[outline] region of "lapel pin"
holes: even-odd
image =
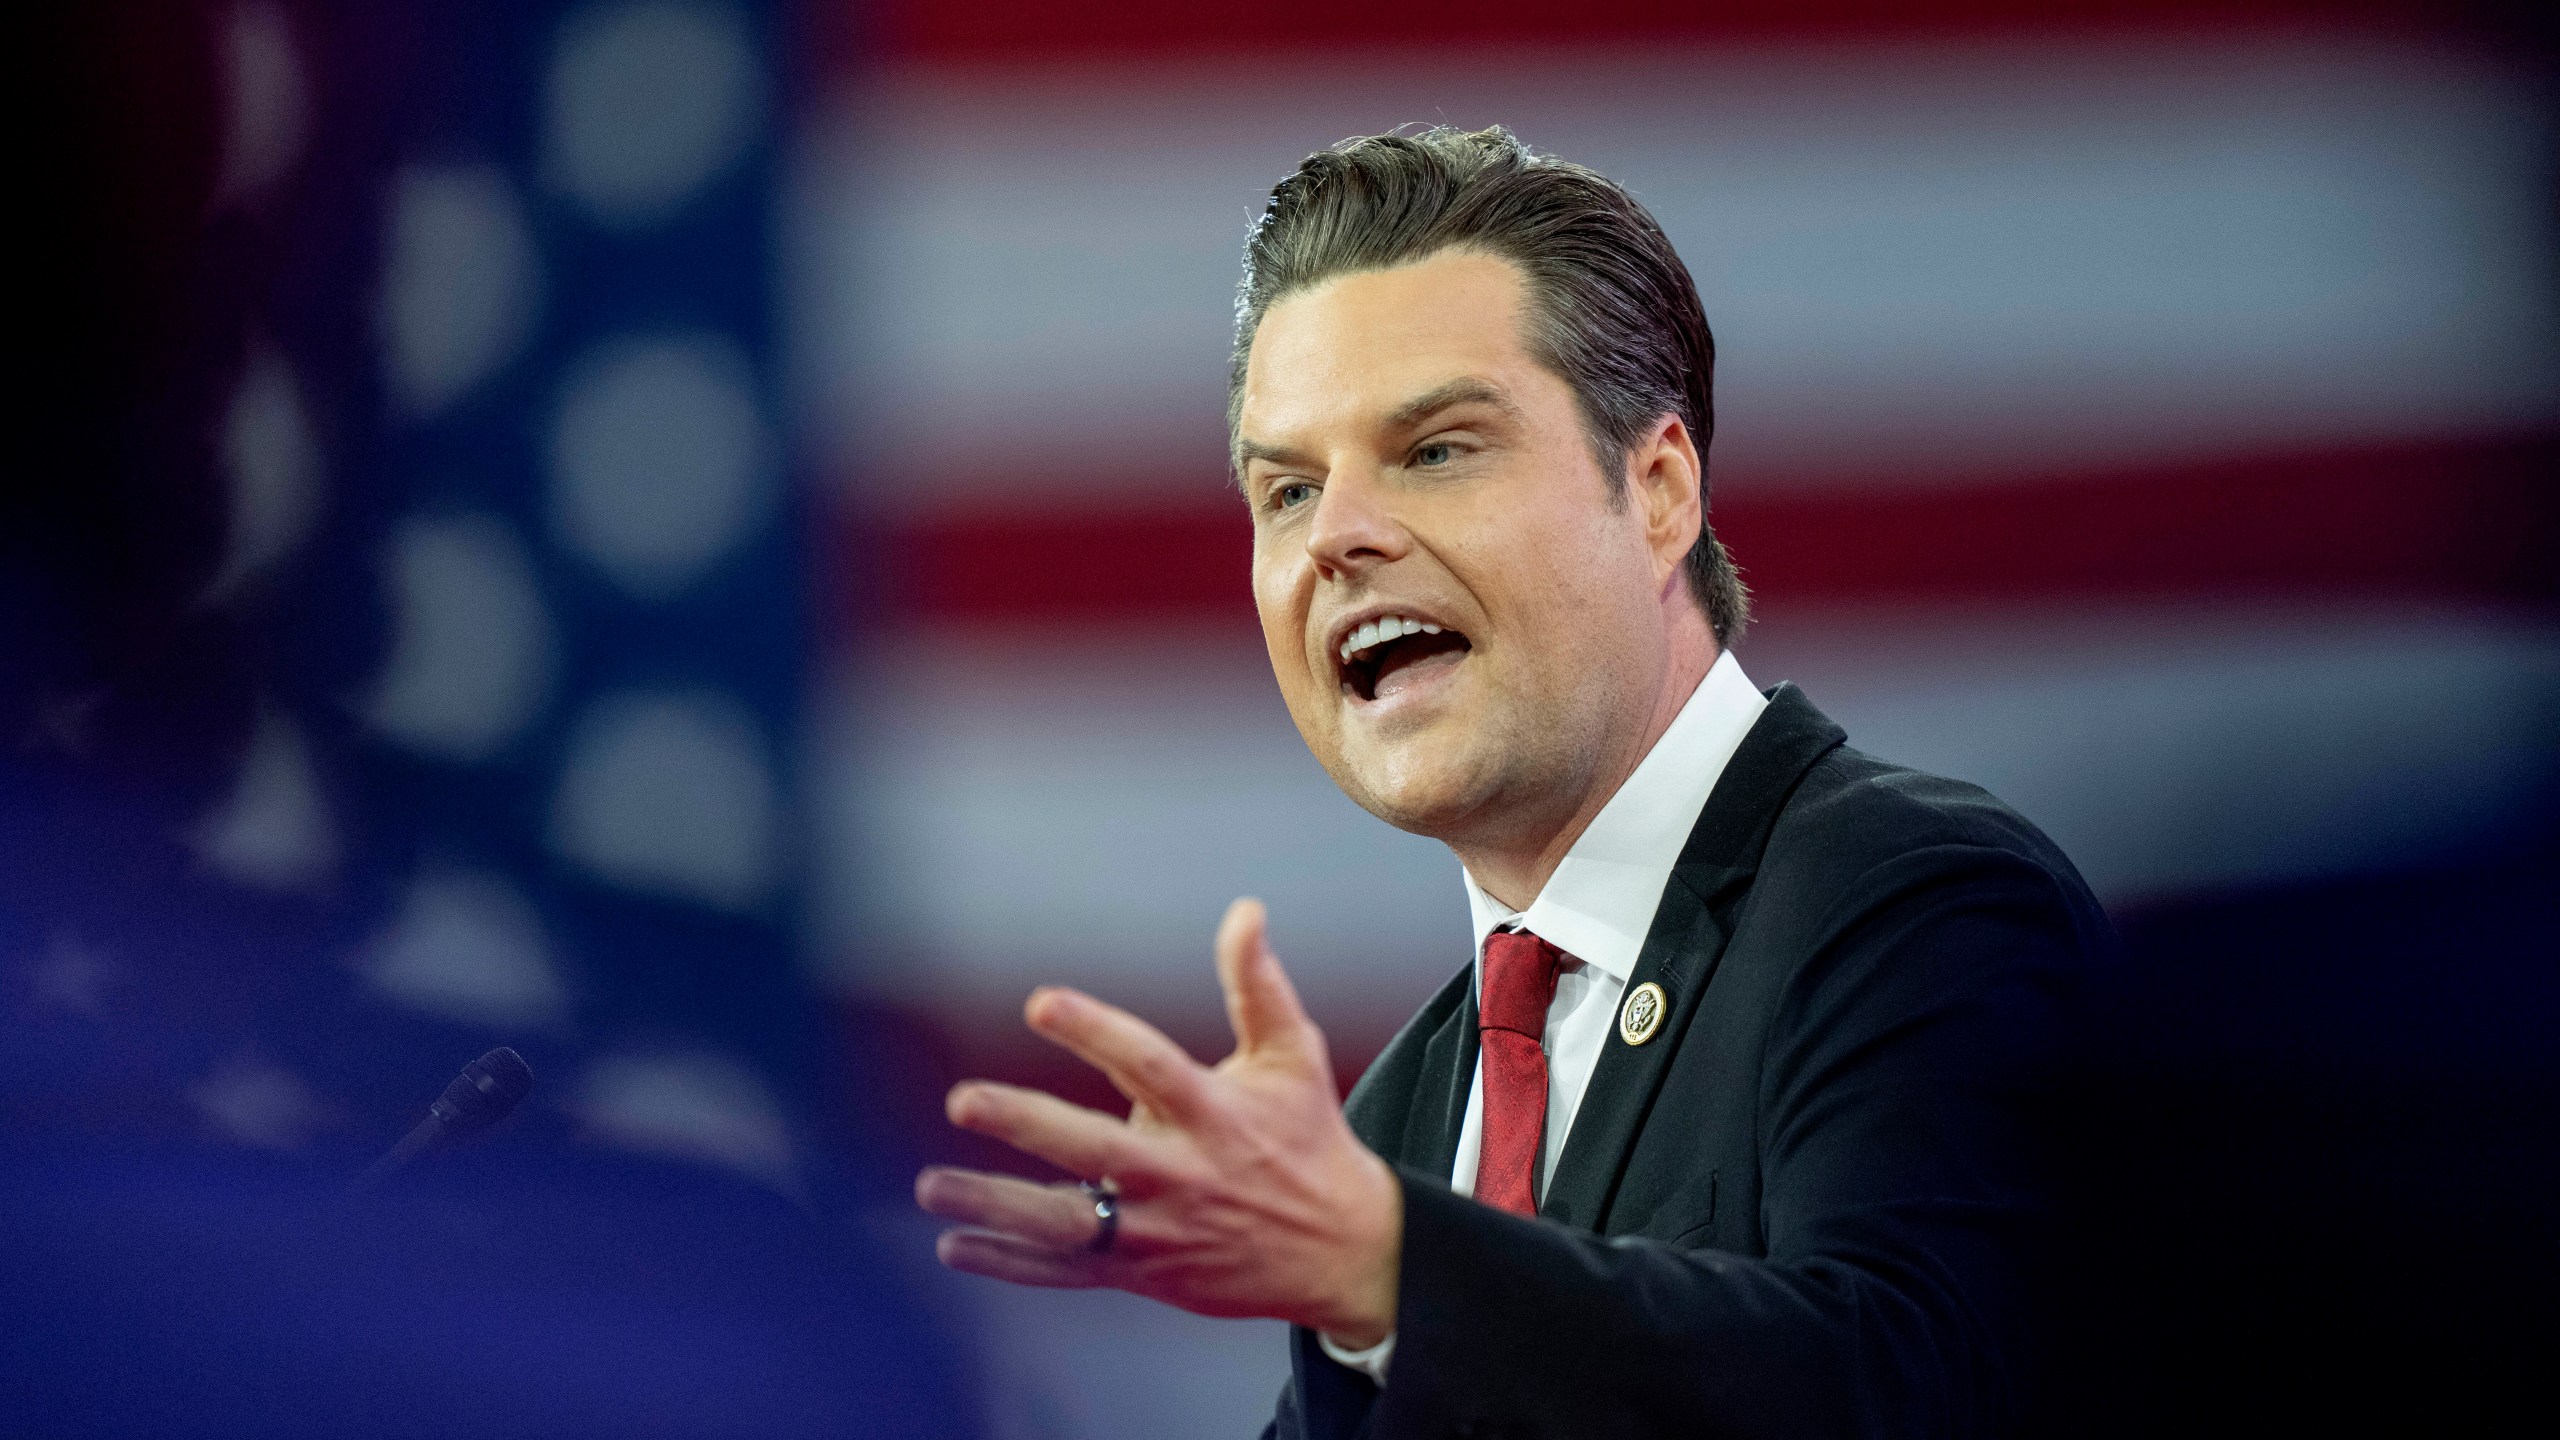
[[[1657,983],[1647,982],[1635,987],[1629,992],[1622,1006],[1619,1022],[1619,1032],[1624,1043],[1630,1046],[1642,1046],[1655,1035],[1667,1010],[1667,996]]]

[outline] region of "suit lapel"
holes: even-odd
[[[1421,1082],[1414,1096],[1402,1161],[1409,1166],[1446,1184],[1453,1166],[1478,1057],[1479,1029],[1473,982],[1473,964],[1452,983],[1462,986],[1461,1002],[1452,1008],[1449,1018],[1434,1035],[1425,1053]]]
[[[1452,1162],[1477,1052],[1472,964],[1451,978],[1399,1032],[1367,1070],[1345,1103],[1346,1117],[1360,1139],[1383,1158],[1446,1179]]]
[[[1586,1229],[1599,1229],[1646,1115],[1724,951],[1735,903],[1755,870],[1772,821],[1797,783],[1817,759],[1846,740],[1844,733],[1789,684],[1781,684],[1719,777],[1674,867],[1627,988],[1659,984],[1668,1002],[1664,1019],[1644,1044],[1631,1045],[1614,1029],[1603,1049],[1540,1209],[1543,1216]]]

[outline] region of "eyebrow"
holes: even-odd
[[[1522,418],[1521,410],[1500,387],[1487,380],[1470,376],[1447,382],[1404,403],[1386,417],[1387,427],[1397,430],[1410,429],[1444,410],[1468,403],[1484,404],[1515,420]]]
[[[1285,465],[1301,465],[1312,462],[1304,452],[1284,446],[1272,445],[1248,439],[1239,439],[1236,445],[1234,459],[1239,470],[1252,461],[1259,460]]]

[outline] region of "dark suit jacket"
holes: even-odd
[[[1657,982],[1669,995],[1668,1017],[1642,1046],[1611,1035],[1535,1221],[1456,1198],[1446,1187],[1478,1050],[1471,970],[1456,975],[1389,1044],[1346,1102],[1355,1131],[1402,1172],[1405,1211],[1396,1348],[1383,1392],[1294,1332],[1291,1379],[1267,1438],[1504,1436],[1541,1437],[1984,1435],[2014,1427],[2029,1398],[2037,1243],[2049,1185],[2035,1116],[2057,1066],[2062,1006],[2075,979],[2115,946],[2107,921],[2068,859],[2033,826],[1978,788],[1888,765],[1846,747],[1844,733],[1790,685],[1780,685],[1718,782],[1678,859],[1629,985]]]

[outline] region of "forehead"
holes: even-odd
[[[1367,420],[1457,376],[1479,375],[1505,382],[1505,389],[1528,382],[1536,367],[1526,348],[1521,321],[1526,298],[1524,279],[1509,261],[1476,253],[1444,252],[1413,264],[1340,276],[1276,303],[1262,319],[1249,354],[1239,413],[1243,434],[1261,440],[1331,423]]]

